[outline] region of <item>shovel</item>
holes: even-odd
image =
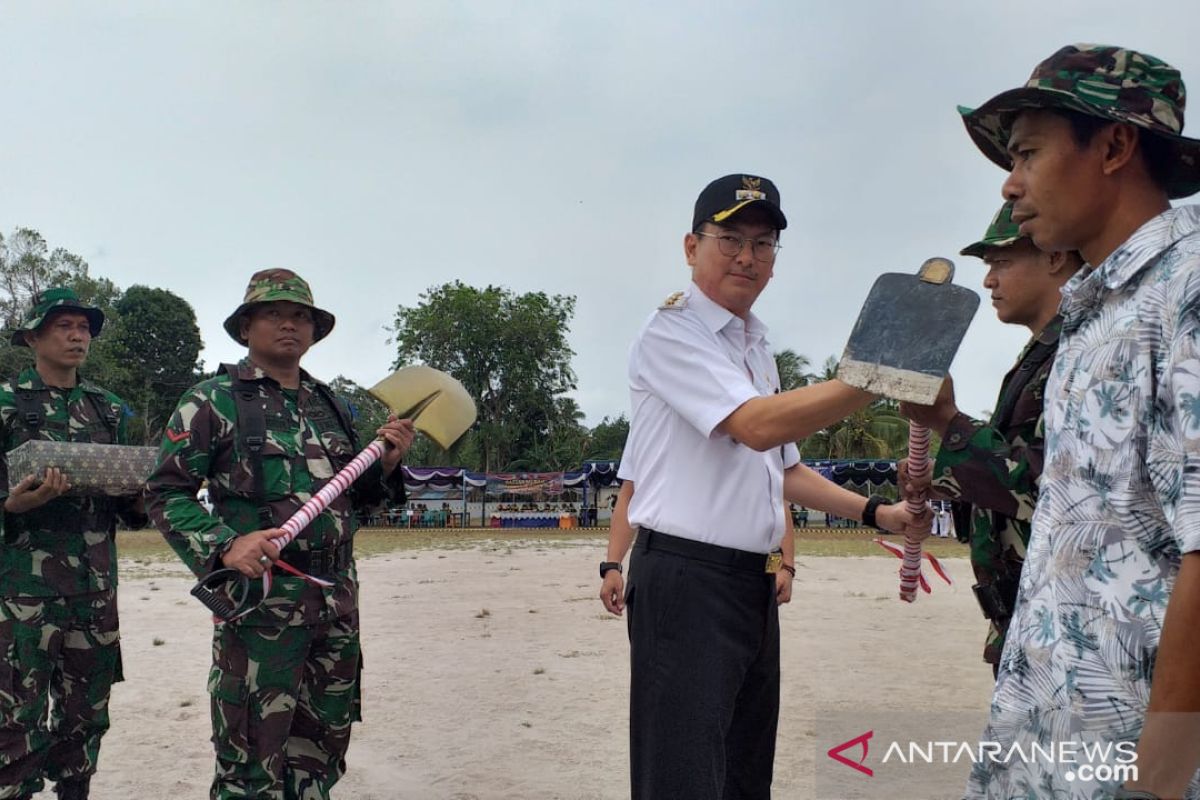
[[[854,387],[892,399],[923,405],[933,403],[979,304],[979,296],[969,289],[951,284],[955,266],[946,258],[931,258],[924,263],[917,274],[887,273],[877,279],[857,319],[837,370],[838,379]]]
[[[836,375],[845,383],[888,398],[924,405],[933,404],[980,302],[975,292],[952,284],[954,263],[942,257],[926,260],[916,275],[889,273],[878,277],[856,322]],[[931,591],[921,572],[922,541],[928,534],[927,528],[924,536],[907,536],[902,550],[877,538],[877,543],[901,557],[900,598],[909,603],[915,600],[917,587]],[[926,476],[932,468],[928,458],[930,433],[924,426],[910,425],[908,469],[914,479]],[[927,556],[938,574],[949,583],[950,579],[931,554]],[[923,504],[906,501],[910,512],[920,514]]]
[[[445,373],[423,365],[402,368],[370,389],[370,393],[386,405],[400,419],[412,419],[416,428],[432,438],[442,449],[448,449],[476,420],[476,410],[473,400],[459,381]],[[238,619],[253,610],[270,592],[272,570],[268,568],[263,574],[262,598],[252,605],[248,578],[234,568],[217,570],[200,580],[191,591],[215,616],[227,622]],[[375,439],[286,521],[279,526],[287,534],[272,541],[281,551],[383,454],[385,445],[382,439]],[[276,561],[275,565],[320,586],[332,586],[330,582],[304,574],[282,561]]]

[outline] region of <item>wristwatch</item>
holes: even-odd
[[[880,505],[890,505],[890,501],[886,498],[880,495],[871,495],[867,500],[865,508],[862,517],[862,523],[871,528],[878,530],[883,530],[877,523],[876,516],[876,511]]]
[[[600,563],[599,569],[600,577],[603,579],[608,571],[615,570],[619,573],[623,574],[622,564],[619,562],[610,562],[604,561]]]

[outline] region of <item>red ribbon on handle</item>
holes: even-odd
[[[928,552],[922,552],[920,557],[928,561],[935,572],[947,585],[953,585],[953,581],[935,556]],[[875,542],[899,558],[903,559],[905,555],[904,549],[898,545],[876,537]],[[931,587],[922,573],[918,570],[918,585],[926,594],[931,593]]]
[[[385,442],[377,439],[371,443],[344,467],[324,486],[279,526],[286,534],[272,541],[281,551],[294,539],[381,456],[385,450]],[[247,578],[233,569],[221,569],[203,578],[191,592],[214,613],[214,622],[233,622],[252,612],[257,605],[247,605]],[[306,574],[280,559],[268,565],[261,578],[263,590],[261,603],[270,593],[274,566],[323,588],[333,587],[333,582]],[[222,597],[219,588],[231,581],[241,582],[240,596],[231,601]]]
[[[873,540],[878,544],[902,559],[900,571],[900,599],[910,603],[915,601],[918,587],[926,593],[931,593],[931,588],[921,571],[921,559],[928,560],[936,574],[951,586],[953,581],[936,558],[930,553],[922,553],[922,542],[929,534],[932,527],[932,517],[927,522],[923,535],[906,534],[903,548],[880,538]],[[932,468],[929,458],[930,432],[927,427],[911,424],[909,435],[908,476],[914,480],[923,480],[928,478]],[[922,514],[928,503],[906,500],[907,510],[914,514]]]

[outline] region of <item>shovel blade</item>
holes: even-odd
[[[934,283],[913,274],[887,273],[877,279],[858,317],[838,367],[838,379],[848,384],[891,399],[926,405],[933,403],[979,304],[979,297],[974,291],[947,282]]]
[[[415,427],[431,438],[444,450],[449,449],[476,421],[476,407],[470,395],[459,381],[446,373],[423,365],[415,365],[400,369],[368,390],[371,395],[382,402],[394,413],[403,418],[409,415],[414,421]]]

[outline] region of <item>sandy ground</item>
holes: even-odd
[[[605,614],[596,596],[603,541],[597,540],[486,545],[467,550],[426,550],[360,559],[365,659],[365,721],[355,727],[347,774],[334,792],[339,799],[627,798],[628,648],[624,622]],[[825,557],[801,559],[794,601],[782,613],[783,690],[775,782],[776,798],[830,797],[814,787],[816,766],[836,743],[834,717],[842,712],[873,713],[987,708],[991,671],[979,661],[984,626],[969,589],[969,565],[962,558],[945,561],[957,586],[939,585],[912,606],[897,601],[894,559]],[[115,688],[112,703],[113,728],[104,740],[93,798],[206,798],[212,767],[206,688],[211,626],[203,608],[187,594],[191,582],[181,566],[125,564],[120,596],[126,681]],[[963,786],[957,777],[943,796],[956,797]]]

